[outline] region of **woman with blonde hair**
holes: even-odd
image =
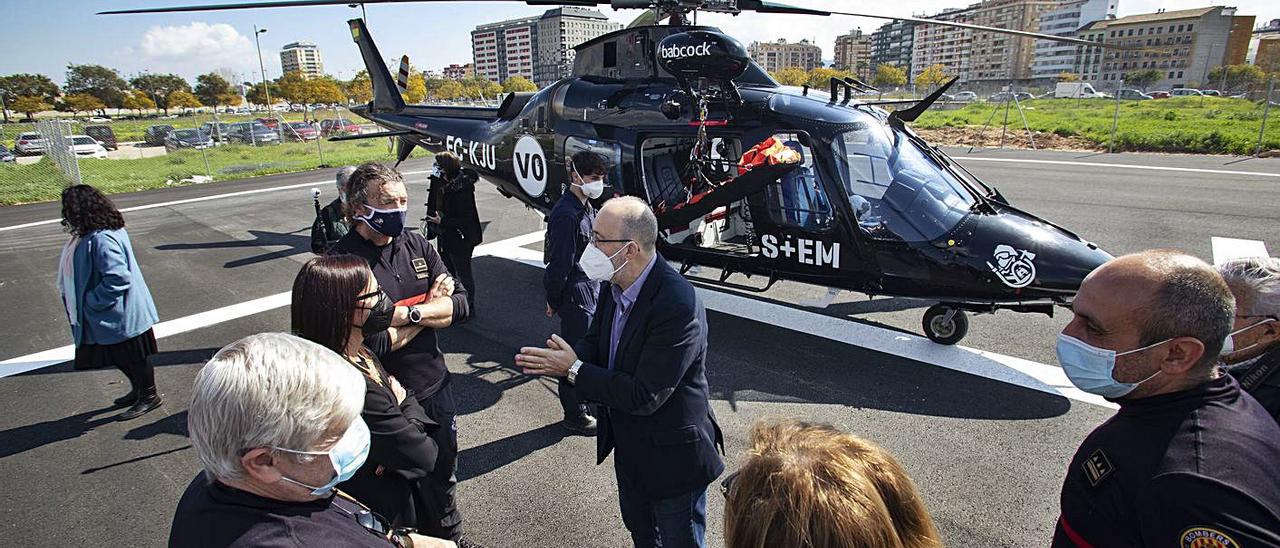
[[[924,504],[903,467],[883,448],[829,425],[785,420],[758,422],[753,429],[747,460],[721,484],[726,499],[725,518],[726,545],[732,548],[940,548],[941,541]]]

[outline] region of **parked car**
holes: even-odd
[[[108,157],[107,150],[93,138],[87,135],[73,135],[68,138],[72,143],[70,148],[72,152],[78,156],[105,159]]]
[[[168,133],[174,129],[173,125],[162,124],[149,126],[144,133],[144,144],[150,146],[160,146],[164,145],[165,139]]]
[[[22,156],[43,154],[46,146],[45,141],[38,132],[25,132],[18,135],[15,141],[14,152]]]
[[[88,118],[88,121],[92,123],[109,123],[112,119],[109,117],[96,116]]]
[[[215,122],[205,122],[199,129],[204,133],[208,135],[217,143],[224,143],[228,141],[230,133],[233,131],[235,124],[231,123]]]
[[[113,151],[118,149],[118,144],[117,139],[111,127],[103,125],[92,125],[84,127],[84,133],[98,141],[105,148]]]
[[[1210,89],[1201,90],[1201,93],[1206,96],[1222,97],[1222,93],[1218,90]]]
[[[360,133],[360,126],[351,120],[345,119],[328,119],[323,121],[322,120],[320,132],[322,136],[340,135],[356,133]]]
[[[1054,94],[1054,98],[1103,98],[1108,95],[1097,91],[1090,83],[1084,82],[1058,82],[1055,87]]]
[[[260,123],[268,128],[273,130],[278,129],[279,121],[275,118],[261,117],[254,120]]]
[[[216,144],[210,135],[198,129],[177,129],[168,133],[164,144],[166,151],[171,152],[184,148],[203,149],[212,147]]]
[[[1154,91],[1147,93],[1154,99],[1162,99],[1169,98],[1172,94],[1168,91]]]
[[[281,131],[283,135],[284,139],[294,141],[309,141],[319,139],[319,133],[311,124],[304,122],[290,122],[285,124]]]
[[[963,91],[957,92],[954,96],[954,101],[971,102],[975,101],[979,98],[976,93],[971,91]]]
[[[280,144],[279,135],[273,130],[259,122],[255,121],[253,122],[245,122],[234,124],[234,128],[229,134],[230,141],[258,146]]]
[[[1195,97],[1205,95],[1200,90],[1191,88],[1176,88],[1169,93],[1173,97]]]
[[[0,163],[14,162],[16,161],[16,157],[4,144],[0,144]]]
[[[1010,100],[1015,100],[1019,102],[1029,100],[1033,98],[1033,95],[1027,92],[1010,92],[1004,91],[991,95],[988,99],[989,102],[998,102]]]
[[[1136,89],[1122,89],[1117,91],[1118,98],[1124,100],[1148,100],[1154,98],[1150,95],[1142,92]]]

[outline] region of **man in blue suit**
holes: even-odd
[[[656,253],[657,223],[647,203],[631,196],[609,200],[597,215],[590,244],[580,264],[591,278],[604,281],[595,316],[586,335],[575,346],[552,334],[546,348],[524,347],[516,358],[525,373],[567,378],[584,398],[602,405],[598,423],[598,465],[615,449],[615,466],[622,517],[636,547],[700,547],[704,545],[706,488],[723,470],[723,437],[711,409],[705,370],[707,327],[705,311],[692,286]]]

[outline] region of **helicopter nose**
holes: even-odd
[[[1115,257],[1093,244],[1063,233],[1058,236],[1062,240],[1047,252],[1041,274],[1037,280],[1036,287],[1053,291],[1077,291],[1085,277],[1094,270]]]
[[[1114,257],[1098,247],[1050,224],[1028,216],[1006,214],[987,219],[979,229],[973,231],[974,240],[970,247],[990,275],[1000,284],[1016,290],[1021,294],[1040,291],[1056,295],[1075,293],[1087,274]]]

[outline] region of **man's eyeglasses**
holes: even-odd
[[[594,233],[592,233],[589,239],[589,244],[602,243],[626,243],[634,241],[629,239],[604,239],[600,238]]]

